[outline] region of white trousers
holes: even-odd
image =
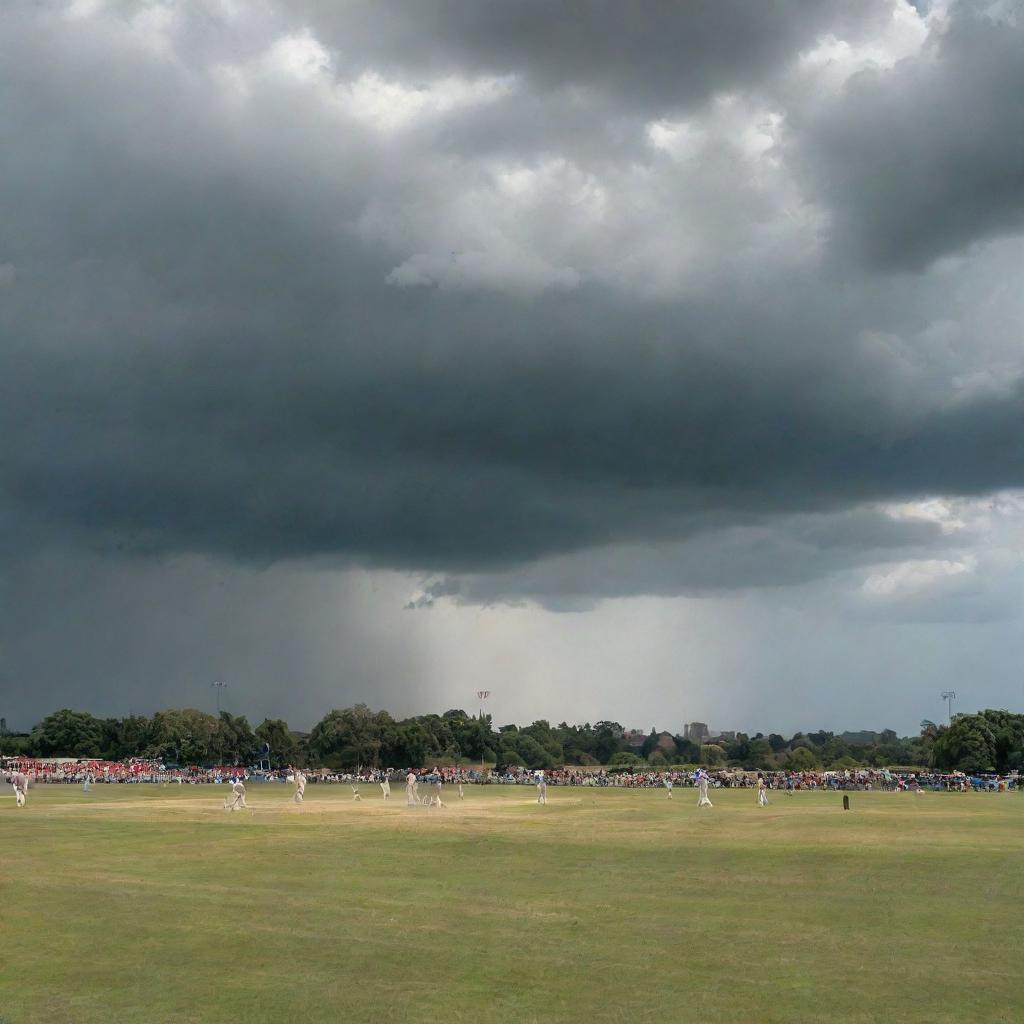
[[[26,797],[24,792],[20,789],[15,789],[16,802],[16,806],[20,807],[25,805],[26,801]]]
[[[759,790],[758,795],[758,806],[767,806],[768,804],[767,792],[763,790]]]

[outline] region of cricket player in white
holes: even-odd
[[[386,775],[380,784],[383,794],[383,798],[386,802],[390,797],[390,783],[388,778]]]
[[[11,778],[11,782],[15,795],[17,808],[26,805],[27,799],[28,779],[26,775],[20,772],[16,772]]]
[[[664,782],[667,792],[668,799],[673,799],[673,781],[667,777]]]
[[[766,783],[764,777],[759,775],[757,784],[758,788],[758,795],[757,800],[758,806],[768,806],[769,801],[767,795]]]
[[[462,800],[464,799],[464,793],[463,784],[461,780],[458,784],[458,791],[459,799]]]
[[[537,779],[537,786],[538,794],[537,803],[546,805],[547,801],[546,792],[546,779],[542,770],[538,770],[535,774]]]
[[[232,789],[233,799],[224,805],[228,811],[234,811],[247,808],[245,797],[246,795],[245,787],[241,778],[236,778],[231,788]]]
[[[709,777],[702,768],[697,774],[696,779],[699,791],[698,807],[714,807],[708,796],[708,791]]]
[[[298,804],[303,803],[306,784],[306,778],[303,773],[295,768],[294,776],[295,791],[293,797],[293,801]]]
[[[91,788],[92,778],[91,774],[87,772],[84,779],[83,786],[83,792],[88,793]]]
[[[412,806],[418,803],[418,796],[416,792],[417,786],[417,778],[415,772],[410,769],[406,777],[406,785],[407,805]]]

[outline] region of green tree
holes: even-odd
[[[632,768],[643,767],[646,763],[642,757],[630,751],[619,751],[614,754],[608,763],[608,767],[623,767]]]
[[[515,750],[520,764],[532,769],[538,769],[551,768],[555,766],[555,760],[549,751],[543,746],[531,735],[521,731],[515,742]]]
[[[684,763],[695,764],[700,761],[700,745],[682,736],[677,735],[673,738],[677,748],[676,759],[678,763]]]
[[[424,766],[431,741],[430,733],[416,720],[411,720],[399,724],[387,733],[386,743],[381,752],[381,760],[385,767],[407,767],[418,768]]]
[[[619,722],[601,721],[595,725],[595,739],[593,753],[601,764],[608,764],[612,756],[622,748],[622,738],[624,731]]]
[[[989,725],[993,731],[996,772],[1004,773],[1019,765],[1024,757],[1024,715],[1012,713],[1004,709],[986,709],[979,714]]]
[[[105,719],[102,724],[103,734],[103,756],[110,760],[120,760],[131,757],[143,755],[149,742],[151,720],[144,716],[129,716],[122,719]]]
[[[313,727],[309,740],[310,750],[331,767],[379,766],[383,731],[394,723],[386,711],[376,714],[364,704],[358,704],[351,708],[331,711]]]
[[[255,736],[259,744],[266,743],[270,748],[269,759],[272,767],[279,768],[298,763],[299,757],[299,745],[285,721],[266,719],[255,728]]]
[[[44,718],[33,730],[30,737],[32,743],[41,756],[64,757],[101,757],[103,750],[104,731],[103,723],[89,713],[63,709]]]
[[[799,747],[789,753],[785,762],[785,767],[790,770],[798,771],[813,770],[821,767],[821,762],[817,755],[808,747]]]
[[[658,734],[653,727],[651,731],[645,739],[641,747],[640,752],[641,757],[647,759],[657,747],[658,741]]]
[[[726,748],[726,756],[730,762],[735,762],[742,765],[746,765],[750,757],[751,742],[749,736],[742,732],[738,732],[734,738]]]
[[[184,764],[208,764],[218,759],[215,741],[217,735],[219,720],[213,716],[195,709],[168,709],[156,713],[151,720],[147,747],[145,752],[147,756]]]
[[[521,734],[531,737],[544,749],[549,756],[552,765],[562,763],[564,759],[564,752],[560,740],[546,720],[538,720],[521,730]],[[536,767],[545,767],[543,764]]]
[[[988,721],[979,714],[961,714],[955,716],[949,727],[935,740],[934,749],[935,766],[943,770],[958,770],[970,773],[994,770],[996,759],[995,735]]]
[[[256,759],[257,740],[245,716],[234,716],[223,710],[219,715],[214,740],[216,755],[222,763],[236,765],[248,764]]]
[[[708,766],[719,766],[725,763],[725,752],[724,748],[716,744],[706,744],[701,746],[701,763]]]

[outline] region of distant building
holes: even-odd
[[[722,730],[717,735],[716,739],[725,741],[730,743],[734,741],[736,736],[736,732],[732,730]]]
[[[629,746],[637,748],[642,747],[648,736],[648,733],[640,729],[630,729],[625,732],[623,738]]]
[[[702,722],[691,722],[684,725],[684,738],[698,744],[706,743],[710,735],[710,731],[707,724]]]

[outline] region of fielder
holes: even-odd
[[[306,784],[306,776],[300,771],[295,768],[293,778],[294,778],[295,790],[293,797],[293,801],[298,804],[303,803]]]
[[[416,773],[410,769],[406,777],[406,784],[407,806],[413,806],[419,803],[417,789],[418,787]]]
[[[390,783],[388,778],[386,775],[380,784],[383,794],[383,798],[386,802],[390,797]]]
[[[23,772],[16,772],[11,778],[11,782],[15,795],[17,807],[25,806],[27,800],[28,778]]]
[[[664,782],[667,792],[668,799],[673,799],[673,781],[667,777]]]
[[[759,775],[757,780],[758,794],[757,800],[758,806],[768,806],[769,803],[767,793],[766,783],[764,777]]]
[[[538,796],[537,800],[538,804],[542,804],[546,805],[547,801],[546,791],[547,787],[544,773],[541,769],[536,772]]]

